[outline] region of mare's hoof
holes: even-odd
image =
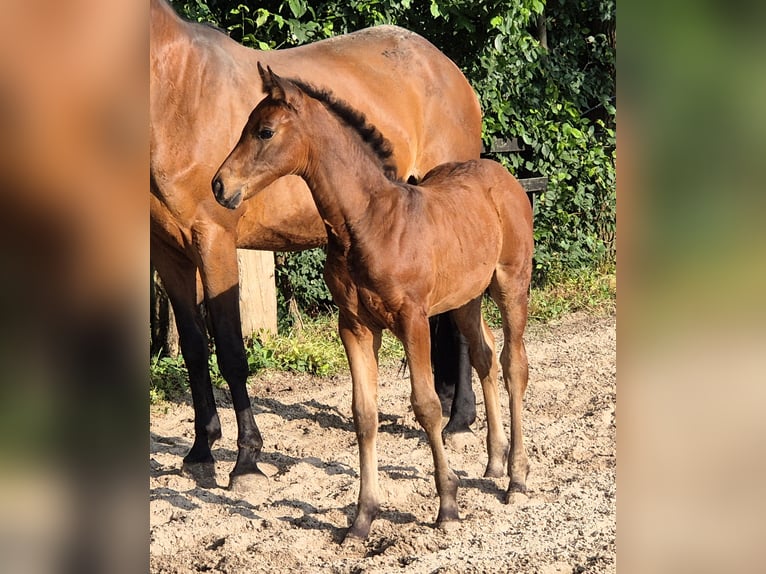
[[[215,462],[211,452],[210,452],[209,448],[205,449],[204,448],[198,449],[194,446],[183,459],[184,465],[205,464],[211,464]]]
[[[247,473],[230,475],[230,479],[228,488],[233,492],[242,495],[248,495],[248,499],[253,495],[259,498],[264,498],[270,493],[270,483],[268,477],[258,469],[256,471]]]
[[[469,431],[451,433],[443,432],[443,440],[446,447],[455,452],[463,452],[469,450],[478,446],[478,438],[472,431],[468,430]]]
[[[184,462],[181,468],[181,475],[194,480],[199,487],[204,488],[213,488],[217,487],[215,465],[213,462],[193,463]]]

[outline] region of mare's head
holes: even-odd
[[[295,84],[274,74],[270,68],[264,70],[259,62],[258,67],[266,96],[251,113],[238,142],[221,166],[212,181],[213,192],[218,202],[225,207],[235,209],[245,200],[256,194],[280,177],[301,172],[306,166],[308,158],[307,132],[302,128],[299,111],[307,102],[307,97]]]

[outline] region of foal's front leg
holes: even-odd
[[[352,380],[352,409],[359,450],[360,468],[360,488],[357,511],[354,521],[345,538],[366,539],[370,531],[371,523],[377,515],[380,509],[376,441],[378,426],[377,393],[377,381],[378,371],[377,356],[381,341],[381,331],[371,329],[359,323],[341,311],[339,315],[339,333],[348,358]]]
[[[441,432],[442,411],[440,402],[434,389],[433,378],[430,362],[430,341],[429,324],[425,313],[419,313],[417,310],[408,314],[404,314],[401,321],[399,337],[403,344],[410,368],[412,389],[411,400],[415,417],[426,432],[434,459],[436,488],[440,499],[440,506],[436,522],[437,526],[444,526],[459,519],[456,497],[459,480],[449,467]]]

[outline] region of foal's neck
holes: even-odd
[[[331,232],[346,248],[350,247],[350,231],[356,222],[368,215],[371,202],[394,189],[397,185],[386,177],[382,162],[355,130],[342,123],[319,103],[322,108],[321,121],[315,122],[311,140],[308,168],[301,174],[310,189],[319,212]]]

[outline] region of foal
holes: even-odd
[[[391,146],[363,116],[331,95],[295,80],[285,80],[259,66],[267,96],[252,112],[239,141],[217,172],[212,184],[217,200],[228,207],[239,197],[255,193],[285,174],[297,174],[306,181],[329,233],[325,279],[339,309],[339,331],[350,365],[353,389],[352,409],[360,453],[361,481],[357,513],[347,537],[366,538],[379,508],[376,443],[377,425],[377,356],[383,328],[388,328],[401,340],[410,366],[413,412],[427,435],[435,464],[435,481],[440,500],[437,526],[459,519],[456,497],[458,478],[449,467],[441,435],[441,407],[433,387],[428,316],[451,310],[459,329],[469,342],[471,362],[482,383],[488,422],[488,461],[485,476],[502,477],[509,446],[500,418],[496,360],[493,337],[480,312],[481,298],[487,286],[502,315],[504,339],[501,361],[510,400],[511,421],[508,493],[525,490],[528,462],[522,439],[521,406],[529,372],[522,335],[526,324],[533,241],[531,205],[519,183],[501,164],[486,160],[441,165],[430,172],[418,187],[389,180]]]

